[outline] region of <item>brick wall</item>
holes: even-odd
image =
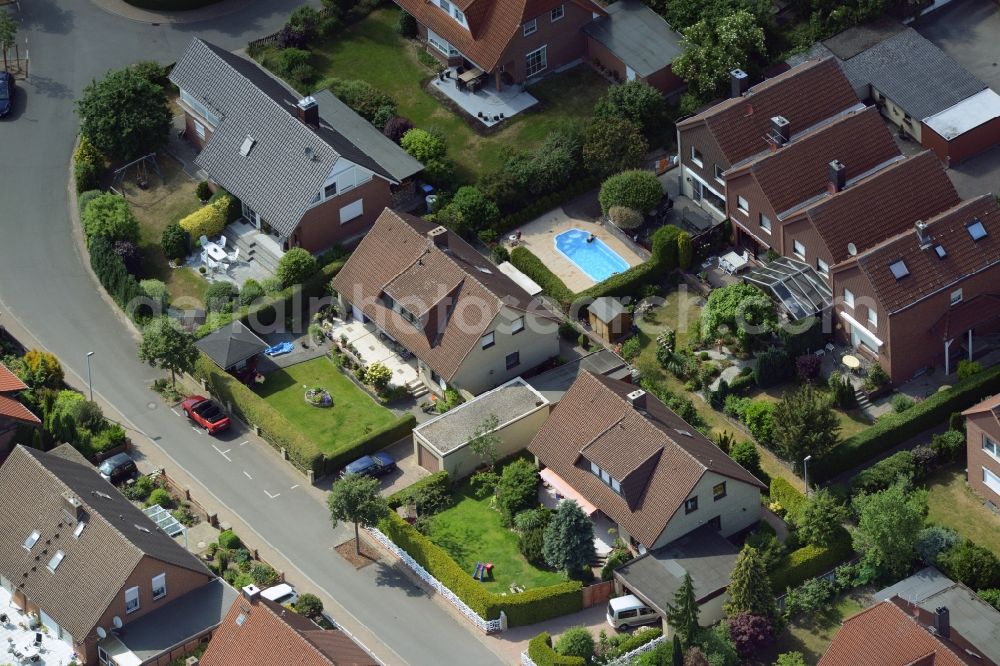
[[[564,3],[565,15],[562,19],[552,22],[549,9],[536,17],[537,31],[527,36],[523,36],[523,27],[519,29],[505,50],[499,62],[516,83],[523,82],[527,76],[526,71],[526,55],[546,45],[547,67],[537,75],[550,74],[554,70],[575,60],[585,57],[587,53],[586,37],[581,28],[592,20],[591,12],[571,2]]]
[[[989,412],[984,413],[971,415],[966,419],[968,464],[967,466],[968,482],[978,494],[995,505],[1000,506],[1000,493],[987,486],[983,480],[983,468],[987,468],[1000,478],[1000,462],[983,449],[983,438],[985,434],[994,442],[1000,444],[1000,425],[993,414]]]
[[[302,247],[312,252],[322,251],[334,245],[365,233],[373,224],[382,211],[392,203],[392,195],[390,182],[376,176],[368,182],[339,194],[335,197],[307,210],[291,238],[290,245]],[[358,200],[363,199],[363,214],[345,224],[340,223],[340,209]]]

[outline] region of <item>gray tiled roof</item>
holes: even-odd
[[[647,77],[670,65],[683,51],[681,35],[670,27],[665,20],[639,0],[620,0],[606,8],[607,16],[598,18],[583,27],[584,32],[604,46],[636,72],[639,77]]]
[[[321,125],[318,131],[300,122],[295,115],[295,106],[301,96],[252,62],[195,37],[184,56],[172,70],[169,80],[219,114],[221,121],[196,161],[212,178],[247,204],[280,233],[287,236],[293,231],[323,185],[338,159],[342,157],[391,181],[400,180],[392,174],[415,174],[413,160],[388,139],[376,142],[372,133],[351,132],[349,138],[336,130],[339,125],[354,127],[358,122],[353,118],[328,120],[335,116],[357,116],[341,104],[333,114],[325,114],[320,107]],[[240,150],[248,136],[257,141],[248,155],[243,157]]]
[[[197,347],[214,361],[221,369],[227,369],[258,354],[269,346],[251,330],[239,320],[215,331],[194,343]]]
[[[952,106],[985,89],[986,85],[943,51],[911,28],[907,28],[865,51],[843,62],[844,73],[856,89],[861,85],[869,84],[888,97],[916,120],[922,120]]]

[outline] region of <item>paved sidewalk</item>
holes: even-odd
[[[224,0],[201,8],[183,11],[163,11],[159,12],[142,9],[129,4],[123,0],[90,0],[97,6],[107,12],[136,22],[152,24],[182,24],[203,22],[213,20],[244,9],[248,4],[248,0]]]

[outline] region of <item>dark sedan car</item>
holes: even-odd
[[[15,86],[14,77],[9,73],[4,71],[0,71],[0,118],[9,114],[13,107],[13,103],[15,92]]]
[[[209,434],[215,434],[230,427],[230,419],[215,402],[204,397],[195,395],[189,397],[183,401],[181,405],[188,418],[207,430]]]
[[[342,473],[342,477],[351,474],[363,474],[374,477],[379,477],[392,472],[396,469],[396,463],[392,456],[384,452],[378,452],[372,455],[367,455],[352,462],[345,467]]]

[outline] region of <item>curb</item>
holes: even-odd
[[[190,24],[208,21],[229,15],[247,7],[249,0],[224,0],[203,7],[187,10],[157,12],[140,8],[121,0],[91,0],[91,2],[106,13],[138,23],[142,23],[156,26],[163,25],[175,25]]]

